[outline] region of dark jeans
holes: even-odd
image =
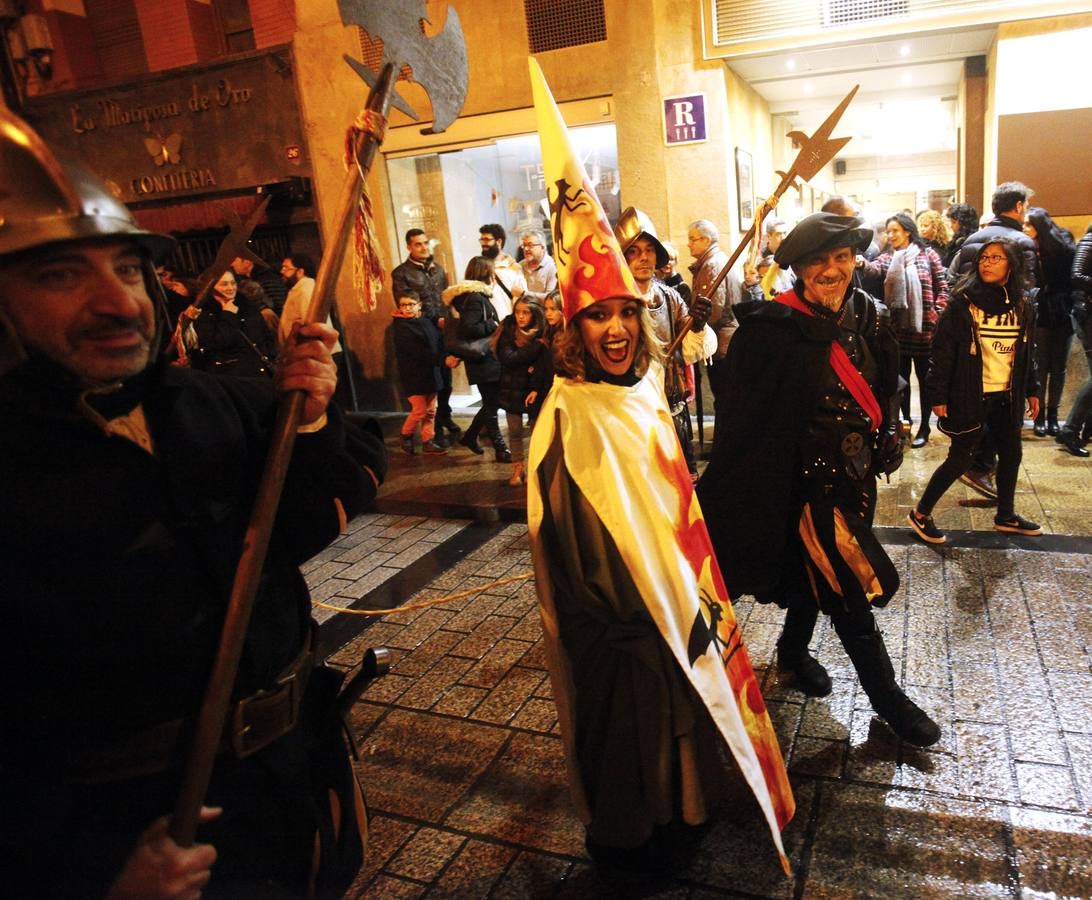
[[[1046,415],[1056,416],[1064,388],[1068,357],[1072,340],[1072,333],[1068,324],[1062,327],[1035,327],[1035,354],[1044,403],[1041,408],[1038,421],[1042,421]]]
[[[437,394],[437,409],[436,422],[439,424],[445,424],[451,421],[452,412],[450,404],[450,398],[452,391],[452,370],[445,365],[441,365],[440,368],[442,383],[442,387]]]
[[[1092,418],[1092,318],[1082,322],[1083,326],[1078,332],[1084,349],[1090,377],[1079,388],[1072,407],[1066,419],[1065,429],[1075,433],[1080,436],[1082,429],[1087,428]]]
[[[910,420],[911,392],[909,386],[909,382],[912,366],[918,382],[921,413],[919,427],[927,428],[930,420],[931,408],[925,386],[930,357],[927,353],[923,355],[900,355],[900,374],[907,383],[907,387],[901,398],[900,405],[904,420]]]
[[[996,447],[998,462],[996,481],[998,496],[997,518],[1010,518],[1014,513],[1014,496],[1017,477],[1022,457],[1022,447],[1019,424],[1014,425],[1009,392],[986,394],[985,424]],[[982,435],[981,430],[968,434],[953,434],[947,458],[932,475],[917,506],[919,512],[928,515],[945,492],[968,468]]]
[[[483,428],[492,436],[495,432],[499,432],[499,425],[497,419],[498,410],[500,403],[500,381],[479,383],[476,386],[481,396],[481,407],[475,415],[466,436],[475,440]]]

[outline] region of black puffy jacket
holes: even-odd
[[[999,238],[1007,238],[1015,242],[1023,252],[1026,269],[1025,287],[1029,293],[1040,286],[1038,258],[1035,242],[1024,233],[1019,222],[1009,217],[1001,215],[995,217],[989,224],[969,236],[953,259],[949,271],[949,283],[954,284],[958,276],[970,271],[976,256],[981,247]]]

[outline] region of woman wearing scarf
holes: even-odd
[[[947,282],[940,256],[923,241],[912,218],[903,212],[887,218],[885,230],[888,248],[871,263],[857,257],[866,274],[883,279],[884,300],[897,326],[900,349],[900,374],[908,385],[912,366],[918,381],[921,416],[919,428],[910,446],[918,449],[928,442],[930,433],[930,404],[925,387],[933,335],[937,321],[948,300]],[[910,393],[907,389],[900,399],[903,419],[910,421]]]
[[[941,317],[936,330],[929,384],[940,429],[952,439],[946,460],[933,473],[915,508],[908,515],[909,524],[922,540],[936,545],[947,540],[932,520],[932,510],[946,491],[967,470],[986,427],[997,448],[997,512],[993,521],[996,531],[1032,536],[1041,534],[1041,527],[1015,513],[1015,488],[1022,457],[1021,430],[1025,405],[1034,419],[1040,411],[1039,391],[1031,349],[1036,319],[1035,305],[1024,293],[1024,259],[1020,248],[1008,237],[996,238],[978,248],[973,268],[955,283],[951,303]]]

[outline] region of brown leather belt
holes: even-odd
[[[240,760],[258,752],[292,730],[298,722],[301,705],[313,664],[312,644],[309,639],[303,650],[278,678],[273,686],[236,701],[228,711],[218,750],[219,755],[230,753]],[[181,763],[193,722],[185,719],[175,719],[112,742],[80,749],[65,769],[69,780],[84,783],[96,783],[156,774]]]

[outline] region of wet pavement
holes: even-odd
[[[583,831],[569,804],[554,706],[547,677],[525,523],[525,490],[506,485],[510,467],[460,448],[443,457],[404,456],[391,438],[392,466],[374,513],[354,519],[347,534],[305,568],[316,598],[335,606],[383,610],[407,601],[458,598],[426,609],[368,618],[321,609],[323,643],[335,664],[350,666],[368,645],[392,648],[392,671],[367,689],[350,715],[373,822],[367,866],[349,897],[994,897],[1092,897],[1092,687],[1088,651],[1092,638],[1092,463],[1068,455],[1049,439],[1027,438],[1016,509],[1045,526],[1039,539],[994,533],[991,508],[963,484],[954,486],[935,513],[950,542],[939,549],[919,543],[902,524],[948,442],[935,433],[880,490],[877,531],[900,571],[903,588],[877,617],[905,690],[940,722],[944,735],[938,746],[923,751],[900,743],[873,714],[833,631],[821,624],[812,647],[834,677],[834,692],[824,699],[807,698],[779,680],[771,664],[782,613],[741,598],[735,608],[785,753],[798,813],[783,834],[794,874],[784,877],[756,805],[742,785],[667,878],[607,881],[598,875],[583,850]]]

